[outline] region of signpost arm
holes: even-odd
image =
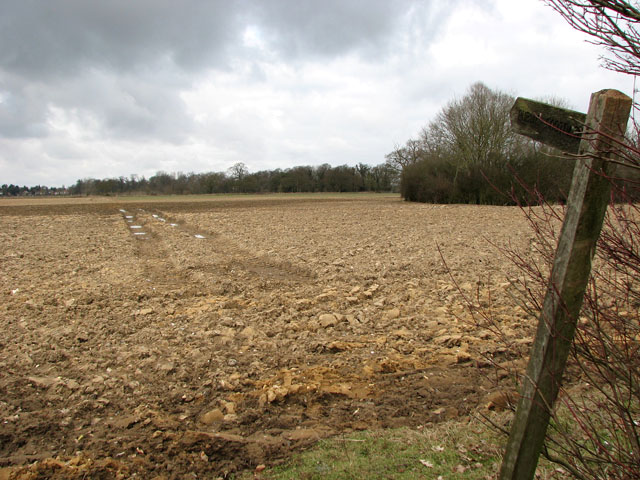
[[[612,137],[623,138],[632,102],[629,97],[615,90],[603,90],[592,95],[586,122],[587,133],[583,137],[580,144],[579,153],[583,158],[576,163],[564,221],[555,257],[550,280],[540,316],[536,335],[526,373],[521,388],[521,396],[512,425],[505,455],[500,472],[500,480],[528,480],[533,478],[546,433],[550,417],[550,409],[557,396],[591,269],[591,263],[608,204],[610,192],[610,180],[606,177],[614,172],[615,165],[605,160],[612,155],[612,147],[604,136],[587,132],[603,132]]]

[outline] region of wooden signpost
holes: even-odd
[[[615,157],[611,139],[623,139],[632,102],[629,97],[616,90],[603,90],[592,95],[587,115],[520,98],[516,102],[511,112],[511,119],[514,130],[556,148],[579,155],[574,172],[564,220],[530,358],[521,388],[520,397],[500,472],[500,480],[528,480],[533,478],[545,437],[551,410],[558,393],[591,269],[591,263],[609,201],[610,191],[610,177],[616,165],[606,159]]]
[[[524,135],[565,152],[577,154],[580,146],[581,136],[587,117],[584,113],[556,107],[543,103],[519,97],[510,111],[512,129],[517,133]]]

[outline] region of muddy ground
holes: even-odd
[[[134,202],[118,199],[96,201],[0,202],[0,474],[7,478],[225,478],[238,471],[276,462],[324,437],[361,429],[427,426],[445,419],[465,417],[496,402],[497,377],[502,376],[493,364],[518,364],[518,357],[493,331],[474,322],[461,297],[461,291],[485,306],[502,325],[509,340],[525,348],[530,344],[534,321],[511,298],[507,276],[517,274],[497,247],[508,243],[527,252],[531,235],[521,212],[514,207],[440,206],[405,203],[392,196],[351,196],[342,198],[308,197],[267,197],[229,201],[223,200]]]

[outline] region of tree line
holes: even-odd
[[[0,187],[0,196],[41,196],[66,194],[68,190],[64,187],[50,187],[38,185],[29,187],[10,184],[2,184]]]
[[[81,179],[68,188],[72,195],[112,195],[135,194],[167,195],[233,193],[287,193],[310,192],[359,192],[363,191],[384,192],[392,191],[398,183],[397,172],[386,164],[371,166],[361,163],[355,166],[344,165],[333,167],[328,164],[316,166],[299,166],[288,169],[263,170],[251,174],[243,163],[237,163],[225,172],[187,173],[176,173],[158,172],[149,178],[135,176],[101,179]]]

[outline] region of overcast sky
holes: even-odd
[[[563,97],[577,110],[586,111],[591,92],[614,87],[632,95],[633,77],[608,72],[600,67],[601,48],[588,44],[583,35],[572,30],[554,11],[539,0],[99,0],[0,0],[0,183],[58,186],[73,184],[79,178],[101,178],[173,172],[225,171],[236,162],[244,162],[251,172],[302,165],[383,164],[385,154],[419,132],[449,100],[461,96],[476,80],[519,97]]]

